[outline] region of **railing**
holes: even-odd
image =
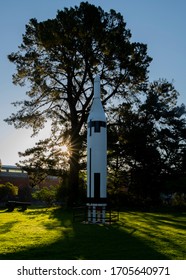
[[[105,212],[105,216],[106,217],[102,218],[102,215],[99,214],[99,210],[96,212],[95,217],[90,217],[97,222],[94,223],[102,223],[111,224],[116,222],[119,221],[119,210],[108,209],[107,208]],[[89,222],[88,211],[88,206],[81,206],[77,207],[74,207],[73,210],[73,222],[78,222],[90,223],[92,222]]]

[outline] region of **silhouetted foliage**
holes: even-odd
[[[149,198],[155,201],[159,199],[160,192],[165,190],[166,181],[174,177],[186,176],[185,162],[186,146],[186,122],[185,115],[186,111],[184,105],[177,106],[177,100],[178,94],[173,85],[165,80],[159,80],[148,85],[146,89],[143,93],[143,98],[134,104],[128,103],[124,103],[117,109],[113,111],[114,117],[116,122],[110,127],[109,132],[111,136],[110,149],[110,169],[115,172],[114,177],[118,190],[124,187],[129,189],[129,191],[141,198]],[[180,189],[178,185],[177,190]]]
[[[107,110],[115,98],[122,99],[131,99],[143,86],[147,79],[147,69],[151,60],[147,53],[147,45],[136,42],[130,42],[131,32],[127,28],[122,15],[113,10],[105,13],[101,7],[97,7],[87,2],[83,2],[78,6],[57,12],[56,18],[40,22],[32,18],[27,25],[23,40],[18,51],[9,55],[9,60],[15,64],[17,68],[16,74],[12,76],[14,84],[22,86],[28,85],[27,96],[26,100],[15,102],[14,105],[20,109],[5,120],[17,128],[24,127],[33,129],[33,135],[37,134],[45,125],[49,121],[52,137],[41,141],[21,155],[29,158],[21,162],[22,166],[29,165],[31,169],[39,167],[47,169],[63,168],[67,167],[69,174],[68,189],[69,187],[69,204],[78,199],[80,159],[83,154],[83,149],[87,116],[90,108],[93,95],[93,80],[95,75],[99,74],[102,82],[102,96],[103,104]],[[69,146],[69,160],[60,153],[60,146],[65,143]]]

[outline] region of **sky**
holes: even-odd
[[[186,0],[93,0],[88,2],[101,7],[105,11],[113,9],[122,14],[127,25],[127,28],[131,30],[132,36],[131,41],[147,44],[148,48],[148,55],[154,58],[149,68],[149,80],[152,81],[161,78],[165,78],[173,83],[176,89],[180,94],[178,102],[186,104],[186,72],[185,70],[186,60],[185,56],[186,52],[186,18],[185,14],[186,8]],[[28,148],[32,147],[37,140],[46,136],[48,132],[47,127],[38,138],[31,138],[31,130],[21,129],[18,130],[3,121],[17,110],[11,104],[12,102],[25,99],[26,88],[13,85],[12,80],[12,76],[15,72],[15,66],[7,60],[7,55],[18,50],[18,46],[22,43],[22,35],[25,31],[25,26],[31,18],[35,18],[39,21],[55,18],[58,10],[62,10],[66,7],[71,7],[78,6],[83,1],[73,0],[8,0],[0,2],[0,105],[0,158],[3,165],[15,165],[20,159],[18,155],[19,151],[23,152]]]

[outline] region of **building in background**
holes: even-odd
[[[30,200],[31,198],[31,193],[34,189],[32,185],[32,183],[27,172],[21,169],[20,167],[8,165],[1,165],[0,176],[0,184],[5,184],[8,182],[18,187],[18,195],[20,200]],[[59,185],[60,181],[59,177],[53,176],[48,176],[38,184],[40,188],[45,187],[55,186]]]

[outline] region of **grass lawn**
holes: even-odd
[[[97,225],[83,224],[78,222],[72,223],[72,213],[58,208],[45,208],[31,209],[31,208],[24,212],[20,212],[16,210],[13,212],[7,212],[4,210],[0,210],[0,259],[58,259],[118,259],[176,259],[186,259],[186,213],[173,213],[169,214],[161,213],[150,213],[130,211],[120,213],[120,219],[117,223],[110,225]]]

